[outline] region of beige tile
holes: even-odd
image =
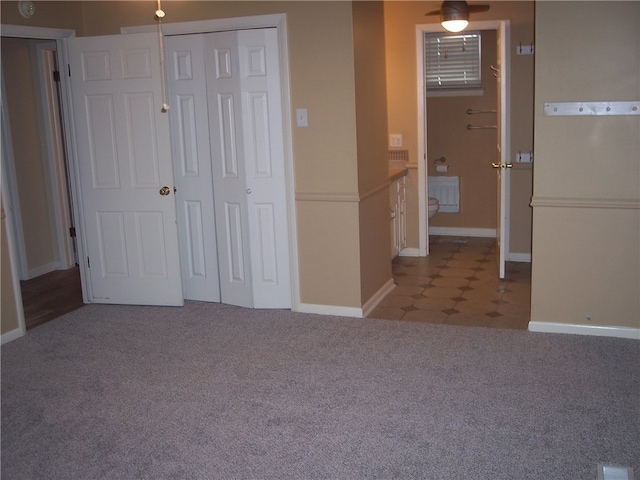
[[[529,317],[506,315],[502,317],[490,318],[488,322],[488,326],[494,328],[503,328],[507,329],[528,330]]]
[[[530,292],[524,294],[514,293],[507,293],[503,294],[502,299],[503,300],[508,303],[513,304],[525,305],[529,306],[531,302],[531,297]]]
[[[483,259],[485,255],[479,251],[466,251],[462,252],[454,253],[452,261],[456,261],[468,263],[471,262],[476,262]]]
[[[447,268],[439,270],[439,274],[444,277],[463,278],[470,277],[474,276],[475,272],[469,269],[453,268]]]
[[[487,301],[467,301],[457,303],[454,308],[462,313],[477,314],[484,314],[497,311],[497,305],[494,304]]]
[[[462,297],[469,301],[476,302],[490,302],[499,300],[502,298],[503,294],[497,290],[493,289],[477,289],[472,290],[464,291]]]
[[[401,319],[405,312],[399,308],[383,307],[377,306],[366,318],[371,318],[393,320],[397,320]]]
[[[440,324],[445,322],[447,315],[441,312],[437,312],[424,310],[417,310],[415,311],[407,312],[402,318],[403,321],[421,322],[430,323],[436,323]]]
[[[482,266],[487,270],[479,272],[474,272],[476,277],[484,282],[487,282],[487,284],[496,284],[502,282],[499,278],[499,274],[496,265],[486,263]]]
[[[462,290],[456,288],[444,287],[438,288],[437,286],[432,288],[427,288],[423,293],[424,296],[428,298],[448,298],[448,299],[456,297],[461,296]]]
[[[437,236],[433,236],[429,256],[425,258],[413,257],[398,257],[393,261],[392,270],[396,287],[369,316],[384,319],[444,323],[485,327],[526,329],[528,325],[530,304],[530,264],[507,262],[507,274],[504,280],[499,279],[496,261],[495,239],[479,238],[468,238],[466,243],[439,243]]]
[[[479,315],[466,314],[462,314],[450,315],[448,316],[444,323],[450,325],[468,326],[481,327],[489,327],[488,317],[483,317]]]
[[[394,295],[388,295],[379,303],[378,307],[391,307],[400,308],[412,305],[414,303],[414,299],[410,296]]]
[[[442,297],[430,297],[428,298],[420,299],[414,301],[413,306],[421,310],[438,311],[446,310],[455,306],[456,302],[450,298]]]
[[[427,276],[405,276],[403,277],[394,277],[394,282],[398,285],[414,285],[412,286],[421,285],[426,285],[431,284],[432,278]]]
[[[465,260],[467,259],[453,259],[446,262],[447,267],[452,268],[456,268],[469,269],[476,268],[482,265],[474,259]]]
[[[530,304],[516,304],[506,303],[498,306],[497,311],[506,315],[525,317],[530,317]]]
[[[466,286],[469,284],[469,280],[463,278],[449,277],[445,277],[441,278],[437,278],[432,281],[431,284],[437,287],[452,288],[458,288]]]
[[[411,296],[418,295],[422,293],[425,288],[420,286],[414,285],[398,285],[388,294],[391,296]]]

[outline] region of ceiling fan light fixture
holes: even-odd
[[[466,20],[447,20],[440,23],[447,31],[455,33],[463,30],[467,27],[469,22]]]
[[[459,32],[465,29],[469,22],[469,9],[466,1],[444,1],[442,5],[440,13],[441,15],[441,25],[447,30],[451,32]]]

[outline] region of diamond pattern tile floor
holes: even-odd
[[[441,237],[431,236],[430,253],[429,257],[398,257],[394,259],[392,269],[396,287],[367,317],[374,318],[496,328],[527,329],[530,317],[530,289],[531,265],[527,263],[508,262],[505,280],[498,278],[496,239],[479,238]]]

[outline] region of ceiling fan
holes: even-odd
[[[463,30],[468,25],[470,13],[475,13],[488,11],[491,5],[468,5],[466,1],[449,1],[447,0],[442,3],[440,10],[430,12],[426,14],[426,16],[435,15],[440,15],[442,26],[447,30],[453,32],[458,32]]]

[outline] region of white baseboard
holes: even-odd
[[[507,261],[518,262],[527,263],[531,263],[531,253],[509,253],[507,257]]]
[[[21,337],[25,335],[25,331],[24,333],[20,328],[17,328],[0,336],[0,344],[3,345],[9,342]]]
[[[300,303],[296,311],[304,313],[339,316],[361,318],[363,317],[363,312],[362,308],[338,306],[324,305]]]
[[[496,229],[470,228],[442,227],[429,227],[429,235],[459,236],[466,237],[481,237],[496,238]]]
[[[362,312],[362,316],[365,317],[374,310],[377,306],[386,296],[389,293],[395,288],[395,284],[393,278],[392,278],[380,289],[363,305]]]
[[[572,334],[624,338],[640,340],[640,329],[625,327],[591,326],[585,325],[564,324],[548,322],[530,321],[527,329],[532,332]]]
[[[421,257],[419,248],[405,248],[400,251],[399,256],[406,257]]]
[[[393,279],[390,279],[387,283],[372,296],[361,308],[338,306],[301,303],[297,305],[296,311],[304,313],[339,316],[348,317],[362,318],[369,314],[395,286]]]
[[[47,264],[28,271],[28,279],[32,279],[46,274],[54,271],[60,269],[59,262],[53,262],[48,264]]]

